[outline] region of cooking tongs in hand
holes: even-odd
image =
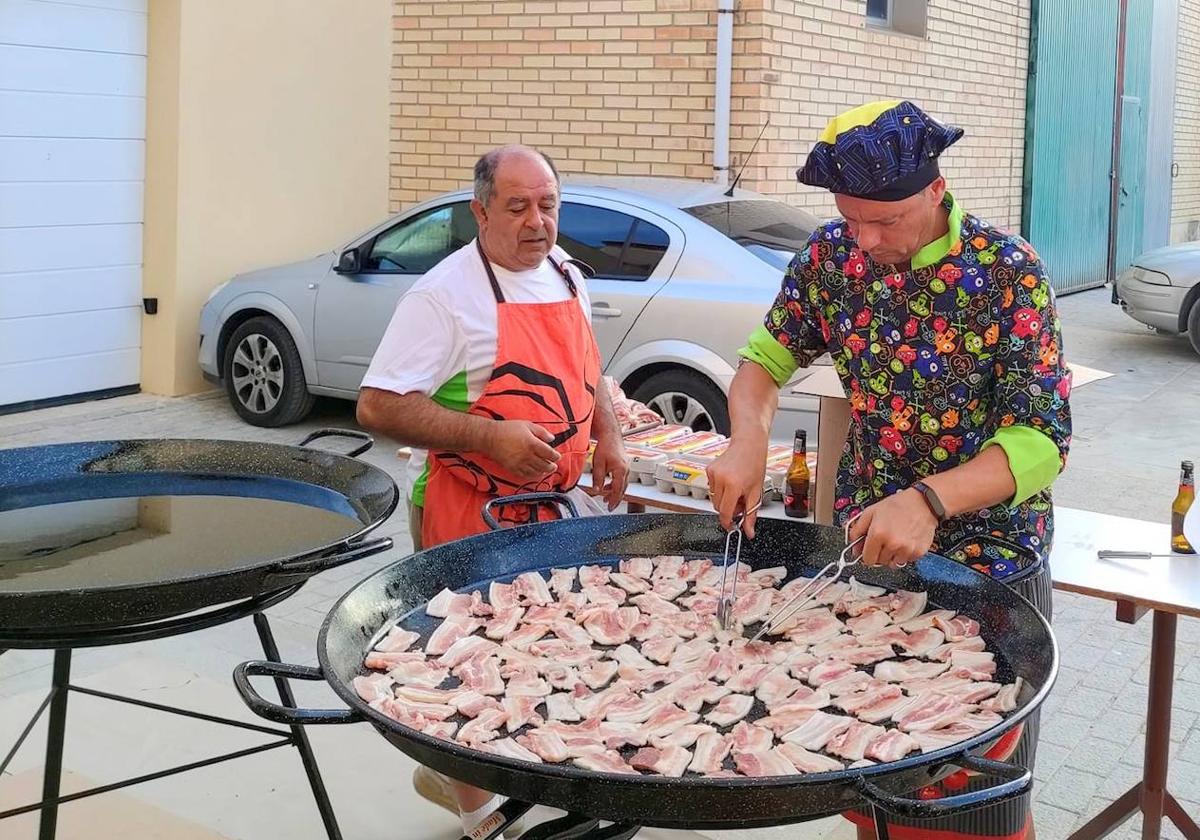
[[[855,547],[865,541],[866,534],[853,541],[849,541],[838,557],[820,570],[786,602],[765,619],[761,627],[750,639],[750,643],[758,641],[765,635],[784,625],[791,617],[809,605],[827,589],[839,580],[845,570],[859,563],[859,558],[854,552]],[[846,539],[849,540],[849,529],[857,515],[846,522],[845,529]],[[825,577],[832,569],[833,575]]]
[[[735,515],[731,529],[727,532],[721,578],[721,591],[717,611],[717,620],[721,629],[728,629],[736,597],[736,584],[743,538],[743,525],[746,517],[758,510],[762,503],[760,499],[754,506]],[[733,568],[733,575],[729,576],[730,552],[736,532],[736,547],[734,547]]]

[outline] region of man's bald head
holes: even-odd
[[[510,271],[537,269],[556,242],[560,192],[559,176],[548,157],[539,151],[525,146],[513,145],[492,150],[481,157],[475,166],[474,199],[470,205],[479,227],[479,240],[488,259]]]
[[[495,185],[498,171],[505,162],[531,162],[543,165],[548,169],[556,184],[560,182],[558,172],[551,159],[544,153],[539,150],[519,144],[511,144],[490,150],[480,157],[474,166],[474,196],[482,205],[488,205],[495,191]]]

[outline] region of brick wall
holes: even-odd
[[[1177,242],[1198,237],[1194,227],[1200,226],[1200,0],[1180,0],[1180,12],[1178,36],[1174,152],[1174,161],[1178,168],[1178,174],[1172,182],[1172,241]]]
[[[673,176],[711,180],[712,120],[716,25],[715,0],[605,0],[433,3],[395,2],[390,201],[394,209],[467,182],[474,159],[485,149],[505,142],[524,142],[545,148],[564,172]],[[930,0],[926,40],[864,27],[865,0],[739,0],[735,17],[730,142],[735,167],[745,158],[769,115],[770,123],[741,185],[780,196],[827,216],[834,211],[828,196],[795,183],[794,172],[829,117],[843,109],[876,98],[913,98],[940,118],[964,127],[969,134],[946,157],[945,171],[965,207],[1001,225],[1019,226],[1029,0]]]

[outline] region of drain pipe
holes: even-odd
[[[713,171],[713,182],[724,187],[729,183],[730,158],[729,151],[732,55],[733,49],[733,26],[734,0],[718,0],[714,116]]]

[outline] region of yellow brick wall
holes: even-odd
[[[1192,229],[1200,224],[1200,0],[1181,0],[1178,36],[1174,149],[1174,162],[1178,166],[1177,175],[1172,182],[1172,241],[1177,242],[1196,237]]]
[[[390,203],[394,210],[469,181],[471,164],[483,150],[505,142],[523,142],[543,147],[566,173],[660,175],[712,179],[712,120],[716,17],[714,0],[599,0],[436,3],[394,2]],[[1020,218],[1029,0],[929,0],[928,39],[919,39],[864,27],[865,0],[739,0],[735,17],[730,142],[734,168],[745,158],[769,115],[770,123],[741,185],[782,197],[827,216],[834,212],[829,196],[796,183],[794,173],[829,116],[875,97],[913,98],[937,116],[966,128],[968,133],[946,158],[945,171],[964,206],[996,223],[1017,228]]]
[[[563,173],[675,176],[711,180],[712,116],[716,3],[691,0],[578,0],[574,2],[397,2],[394,6],[391,110],[392,146],[390,195],[393,209],[469,182],[471,165],[483,151],[502,143],[523,142],[545,150]],[[742,110],[750,70],[762,60],[750,47],[758,33],[754,26],[736,26],[731,123],[748,121]]]
[[[966,129],[966,135],[945,154],[942,167],[951,187],[966,209],[1001,226],[1020,227],[1029,18],[1029,0],[929,0],[925,40],[864,26],[864,1],[848,0],[771,0],[764,15],[770,39],[768,44],[770,83],[765,85],[762,109],[771,113],[771,142],[766,160],[756,160],[760,188],[793,194],[794,201],[824,216],[835,212],[829,197],[794,182],[794,171],[829,118],[842,110],[872,99],[910,98],[938,118]]]

